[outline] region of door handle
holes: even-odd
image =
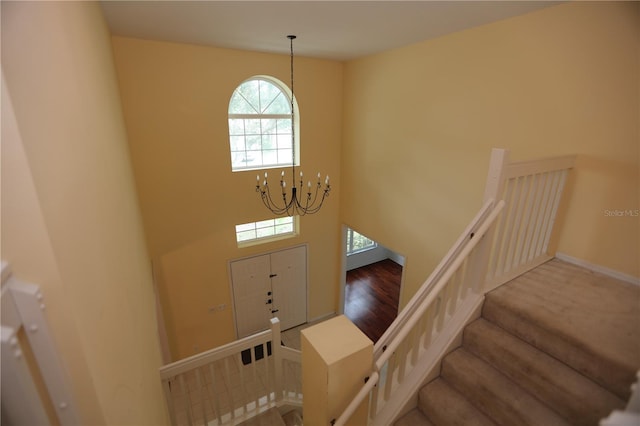
[[[277,276],[277,274],[270,274],[269,277],[272,278]]]
[[[271,313],[276,313],[280,310],[276,309],[275,310],[271,310]]]

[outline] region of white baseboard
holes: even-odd
[[[574,264],[604,275],[636,285],[640,286],[640,278],[635,277],[600,265],[594,264],[584,260],[570,256],[564,253],[556,253],[555,257],[568,263]]]

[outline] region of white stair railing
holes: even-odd
[[[478,229],[491,212],[493,205],[493,200],[489,200],[479,211],[453,245],[449,251],[427,279],[414,295],[381,337],[374,345],[374,358],[379,358],[382,354],[389,342],[397,335],[399,331],[405,324],[410,316],[413,315],[423,301],[432,290],[434,285],[444,274],[454,260],[464,248],[468,240],[478,233]]]
[[[509,164],[509,152],[502,149],[493,149],[484,197],[485,204],[428,279],[416,293],[374,347],[374,364],[370,378],[335,423],[339,426],[345,424],[364,398],[370,398],[369,425],[387,425],[395,421],[409,398],[417,392],[429,372],[433,370],[464,327],[483,302],[485,293],[552,258],[550,243],[554,225],[569,171],[574,165],[575,155]]]
[[[162,367],[160,373],[171,419],[172,425],[234,425],[274,407],[284,405],[301,406],[302,400],[300,363],[301,359],[299,351],[281,346],[280,325],[278,318],[273,318],[271,322],[271,329]]]
[[[495,237],[488,268],[486,290],[492,289],[553,258],[554,254],[549,252],[551,238],[562,195],[570,169],[574,166],[576,156],[565,156],[519,162],[509,163],[508,151],[494,149],[492,153],[491,168],[495,169],[495,181],[492,182],[492,171],[484,197],[505,200],[505,208],[495,232]]]
[[[481,301],[482,296],[481,289],[483,272],[476,269],[480,266],[476,260],[486,245],[485,237],[502,209],[505,202],[495,203],[490,199],[482,208],[443,261],[424,285],[429,290],[419,292],[410,303],[412,313],[402,316],[400,326],[394,326],[387,336],[380,339],[383,343],[374,354],[374,364],[372,374],[363,388],[335,422],[336,426],[344,425],[365,398],[370,397],[369,424],[382,425],[391,424],[410,395],[417,391],[423,378],[413,370],[418,367],[428,370],[432,368],[450,344],[455,330],[467,321]]]

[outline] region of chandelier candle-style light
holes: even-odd
[[[324,180],[324,190],[322,187],[321,174],[317,173],[317,183],[313,184],[309,181],[304,186],[304,178],[302,170],[299,173],[299,186],[296,185],[295,158],[295,132],[294,109],[294,83],[293,60],[293,40],[297,37],[294,35],[287,35],[290,41],[291,75],[291,112],[292,134],[292,171],[290,195],[287,192],[287,185],[285,179],[285,171],[281,172],[279,185],[282,198],[282,202],[277,202],[272,199],[268,182],[268,173],[264,172],[264,179],[261,185],[261,176],[257,175],[256,190],[259,193],[264,204],[270,211],[277,215],[282,215],[286,214],[289,216],[298,215],[303,216],[307,214],[313,214],[319,211],[323,204],[331,189],[329,177],[328,174]]]

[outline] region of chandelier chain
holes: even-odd
[[[296,144],[295,124],[294,117],[294,61],[293,40],[297,37],[294,35],[288,35],[290,42],[290,77],[291,99],[291,120],[292,142],[292,185],[295,186],[295,172],[296,150],[295,152]]]

